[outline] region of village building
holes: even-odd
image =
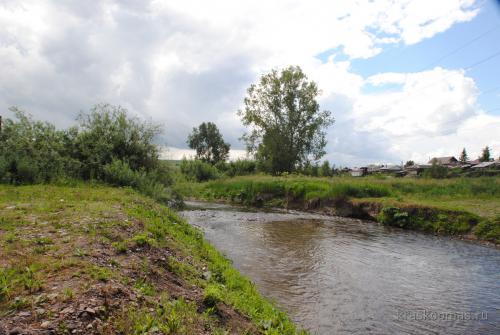
[[[386,166],[381,168],[380,171],[380,172],[385,173],[394,173],[399,174],[403,172],[403,168],[401,166],[395,165],[388,165]]]
[[[417,164],[409,166],[408,166],[404,169],[406,172],[408,176],[418,176],[422,174],[425,170],[430,168],[431,166],[432,165],[422,164]]]
[[[453,156],[448,156],[446,157],[435,157],[431,159],[428,163],[428,164],[432,164],[435,163],[439,165],[450,167],[454,167],[459,165],[461,163]]]
[[[362,167],[358,168],[355,168],[351,170],[350,171],[351,176],[356,177],[361,177],[366,175],[367,173],[367,167]]]
[[[472,166],[472,169],[476,169],[474,170],[481,169],[487,169],[500,167],[500,161],[492,161],[490,162],[482,162],[479,164]]]

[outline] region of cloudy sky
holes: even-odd
[[[353,166],[374,162],[396,163],[410,159],[423,162],[436,155],[457,155],[464,146],[473,157],[487,144],[496,156],[500,154],[500,6],[497,1],[451,0],[299,1],[260,1],[203,0],[163,1],[0,0],[0,113],[9,117],[8,107],[16,106],[31,113],[35,118],[52,122],[61,128],[73,124],[77,114],[100,102],[123,105],[132,113],[165,124],[165,133],[159,141],[170,147],[168,157],[175,158],[185,153],[187,135],[193,126],[205,121],[215,121],[234,150],[233,157],[241,153],[244,146],[238,139],[244,131],[236,112],[241,106],[246,88],[264,72],[289,65],[298,65],[321,87],[320,108],[330,110],[337,121],[328,131],[327,159],[336,164]]]

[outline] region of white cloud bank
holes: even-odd
[[[490,145],[499,155],[498,117],[484,113],[477,105],[478,91],[472,78],[461,70],[436,69],[418,73],[383,73],[366,79],[350,70],[350,59],[371,57],[383,51],[386,44],[414,44],[446,30],[456,23],[470,21],[480,10],[474,0],[406,1],[230,1],[85,1],[24,1],[2,0],[0,4],[0,106],[2,113],[13,104],[30,111],[37,117],[65,126],[73,122],[75,115],[95,103],[104,101],[125,106],[133,112],[163,123],[166,127],[165,142],[175,148],[184,148],[187,134],[193,126],[208,120],[216,122],[227,139],[236,150],[244,148],[238,139],[244,131],[235,113],[240,106],[246,89],[263,71],[292,64],[300,65],[323,90],[321,106],[332,111],[337,120],[329,133],[328,158],[338,164],[353,165],[375,161],[426,160],[430,154],[456,154],[465,145],[475,156],[484,145]],[[324,64],[314,56],[328,50],[336,50]],[[370,93],[370,86],[384,87],[389,84],[398,88]],[[337,61],[335,52],[347,55],[348,60]]]

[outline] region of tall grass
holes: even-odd
[[[373,177],[362,178],[346,177],[320,178],[297,176],[275,177],[259,175],[220,179],[196,185],[190,184],[181,190],[187,195],[201,196],[210,199],[224,199],[241,202],[247,204],[254,204],[257,198],[287,199],[296,201],[316,199],[333,199],[341,197],[358,198],[392,198],[400,200],[405,199],[439,200],[446,199],[490,199],[500,198],[500,178],[496,177],[466,178],[460,178],[443,180],[427,179],[389,178],[384,179]]]

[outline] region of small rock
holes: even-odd
[[[40,326],[42,328],[46,329],[53,328],[50,326],[52,326],[51,322],[47,320],[47,321],[42,322]]]
[[[36,313],[39,315],[41,315],[45,314],[46,310],[45,312],[45,309],[41,308],[37,308],[39,309],[36,309]]]
[[[58,297],[58,293],[53,293],[48,295],[47,294],[47,298],[52,301],[57,299]]]
[[[96,311],[92,308],[88,307],[85,309],[85,313],[86,312],[92,315],[96,314]]]
[[[11,329],[8,334],[11,335],[19,335],[23,333],[23,330],[21,328],[17,327],[16,327],[12,329]]]
[[[206,281],[210,280],[211,276],[211,271],[204,271],[202,277],[203,275],[203,279],[208,280]]]
[[[70,314],[74,313],[74,309],[72,307],[68,307],[64,309],[59,313],[62,314]]]
[[[27,311],[23,311],[19,313],[19,316],[22,317],[27,317],[31,316],[31,312]]]

